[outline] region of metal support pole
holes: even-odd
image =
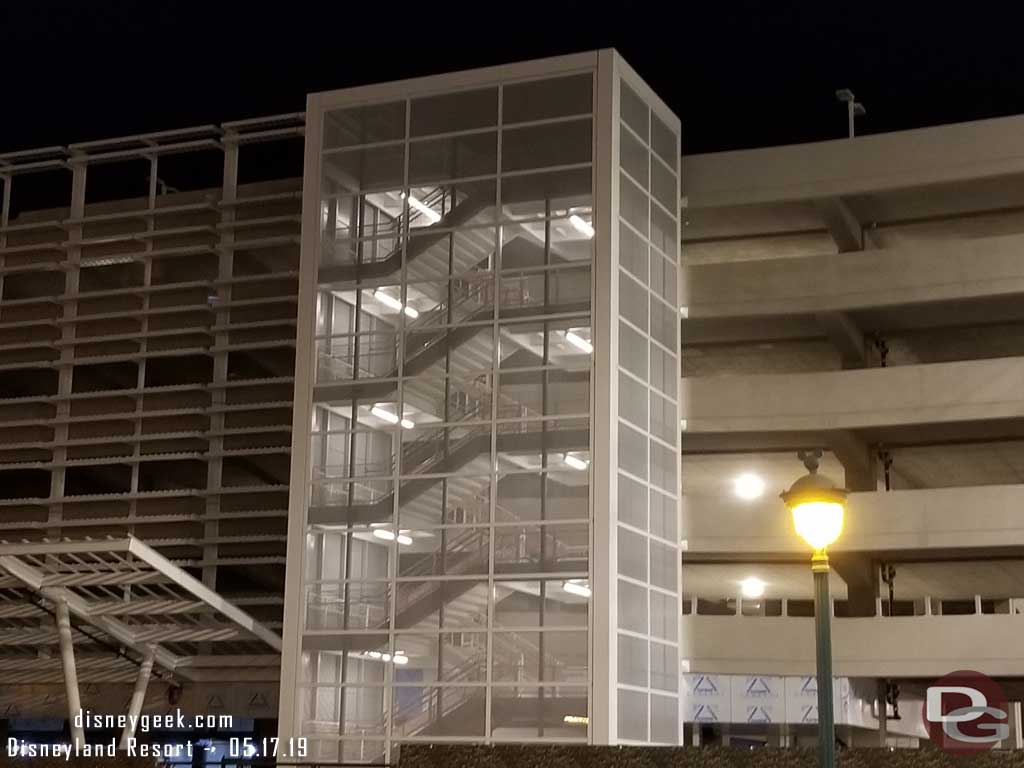
[[[814,574],[818,713],[818,744],[819,768],[835,768],[835,733],[833,699],[832,655],[831,640],[831,607],[829,585],[829,563],[827,554],[823,549],[814,554],[812,561],[812,570]]]
[[[120,738],[119,746],[120,750],[127,750],[130,740],[135,736],[135,730],[145,699],[149,681],[154,663],[154,653],[151,648],[145,656],[140,666],[133,692],[129,705],[127,722],[126,722]]]
[[[847,102],[848,112],[848,134],[851,139],[855,137],[855,105],[852,99]]]
[[[74,746],[78,749],[85,745],[84,730],[78,719],[82,710],[74,654],[69,611],[66,603],[62,600],[56,603],[56,617],[66,691],[68,710],[69,725]]]

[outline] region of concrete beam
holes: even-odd
[[[858,251],[863,249],[863,226],[844,199],[840,197],[833,197],[815,202],[815,207],[834,241],[839,252]]]
[[[839,354],[843,369],[863,368],[868,365],[868,348],[864,338],[864,334],[850,315],[844,312],[824,312],[815,314],[815,319],[824,331]]]

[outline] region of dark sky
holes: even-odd
[[[721,0],[603,4],[565,0],[465,3],[460,0],[336,0],[330,3],[272,0],[236,2],[0,0],[0,152],[303,109],[306,92],[610,46],[616,47],[683,118],[684,152],[691,153],[840,137],[845,134],[845,110],[834,98],[835,88],[851,87],[869,111],[857,130],[869,133],[1024,112],[1024,14],[1016,3],[891,0],[887,3],[822,0],[811,2]]]

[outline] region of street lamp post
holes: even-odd
[[[813,548],[812,569],[814,580],[818,712],[819,737],[818,742],[819,768],[835,768],[835,746],[831,634],[831,606],[829,588],[829,574],[830,570],[827,547],[837,540],[842,531],[845,507],[848,491],[838,486],[830,479],[817,473],[821,449],[814,451],[806,451],[798,453],[809,473],[798,480],[780,496],[791,511],[796,532]]]

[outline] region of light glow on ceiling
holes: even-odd
[[[765,482],[760,476],[753,473],[745,473],[736,477],[733,482],[733,488],[735,495],[744,500],[753,500],[761,497],[765,490]]]
[[[744,598],[759,598],[764,595],[766,583],[757,577],[752,576],[745,579],[740,582],[741,592]]]

